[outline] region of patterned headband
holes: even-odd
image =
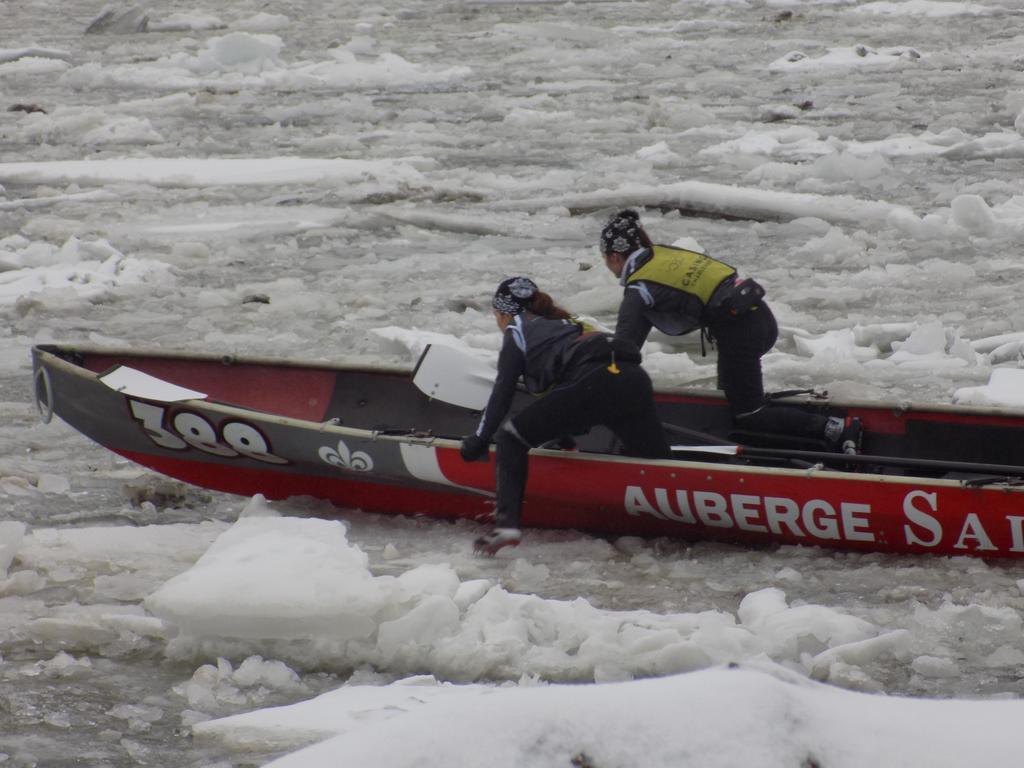
[[[522,312],[527,308],[538,291],[536,284],[531,279],[521,276],[506,279],[499,285],[493,297],[492,304],[497,311],[511,315],[516,315]]]
[[[641,246],[640,228],[636,211],[626,210],[615,215],[604,228],[601,233],[601,252],[606,255],[613,252],[629,254]]]

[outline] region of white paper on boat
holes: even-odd
[[[207,394],[176,385],[130,367],[122,365],[99,377],[100,381],[112,389],[123,394],[148,400],[167,402],[173,402],[194,399],[205,399]]]

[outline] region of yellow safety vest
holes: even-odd
[[[698,298],[703,304],[707,305],[713,293],[724,280],[737,274],[736,269],[724,263],[700,253],[689,250],[660,245],[655,245],[650,259],[626,279],[627,285],[639,281],[649,281],[683,291]]]

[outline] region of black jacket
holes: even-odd
[[[642,347],[653,326],[669,335],[682,335],[700,327],[704,304],[695,296],[668,286],[648,281],[639,281],[626,286],[616,322],[615,334],[616,338],[630,341],[638,347]],[[631,257],[622,276],[623,285],[628,277],[652,257],[652,253],[648,248]]]
[[[515,395],[518,381],[522,378],[529,393],[540,396],[554,388],[574,382],[599,365],[607,365],[614,352],[622,363],[639,363],[639,350],[631,345],[615,344],[607,333],[586,333],[581,325],[572,321],[548,319],[525,312],[517,316],[506,330],[499,355],[497,377],[476,433],[489,442],[508,413]]]
[[[616,323],[615,337],[642,347],[653,326],[668,335],[675,336],[686,334],[704,325],[710,325],[714,318],[709,316],[708,306],[695,295],[671,286],[648,280],[638,280],[628,283],[629,278],[653,257],[652,249],[641,249],[629,257],[620,280],[625,288]],[[729,278],[720,285],[719,290],[732,283],[733,278]],[[713,297],[720,295],[717,291]]]

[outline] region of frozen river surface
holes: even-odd
[[[659,241],[694,243],[763,281],[784,333],[764,366],[769,387],[817,386],[848,397],[945,402],[1021,360],[1024,215],[1024,65],[1020,2],[465,2],[165,3],[145,11],[75,0],[61,4],[7,3],[0,35],[0,467],[0,534],[24,530],[14,552],[0,548],[0,660],[0,761],[12,766],[260,765],[272,756],[193,741],[191,727],[204,719],[300,700],[349,682],[386,683],[410,670],[281,650],[296,677],[274,675],[270,659],[251,677],[210,674],[219,657],[238,667],[255,649],[228,641],[191,656],[167,654],[167,638],[149,624],[141,601],[196,560],[248,502],[178,484],[127,464],[58,423],[40,425],[30,399],[31,344],[64,341],[291,358],[412,364],[414,355],[400,340],[431,330],[492,351],[500,341],[486,304],[493,286],[510,274],[527,273],[569,307],[613,324],[620,290],[597,259],[596,236],[611,209],[643,206],[647,227]],[[841,554],[812,549],[753,550],[701,543],[593,539],[575,534],[531,532],[514,556],[481,562],[468,551],[478,527],[366,515],[347,511],[348,540],[367,554],[374,575],[396,575],[427,564],[450,564],[462,580],[484,578],[549,601],[583,598],[601,612],[736,613],[746,596],[779,589],[790,608],[832,609],[895,641],[820,671],[806,660],[829,643],[814,636],[821,614],[786,614],[809,629],[797,642],[761,647],[770,660],[852,689],[925,697],[1021,697],[1024,692],[1024,567],[1013,563]],[[646,365],[658,381],[709,385],[715,370],[693,339],[649,343]],[[281,515],[312,517],[336,513],[306,499],[275,504]],[[567,668],[548,678],[592,682]]]

